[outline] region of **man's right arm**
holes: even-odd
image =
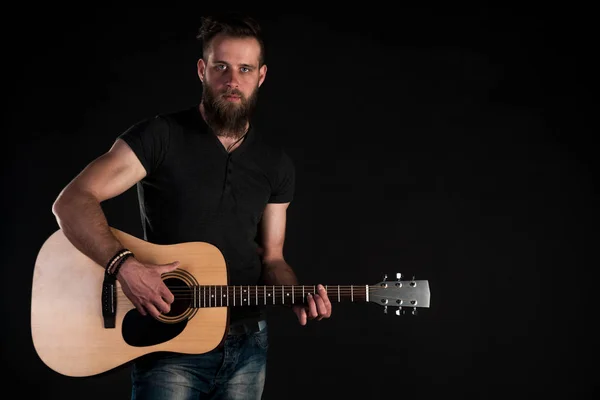
[[[53,205],[52,210],[60,227],[65,235],[73,245],[101,266],[105,266],[112,257],[123,247],[112,233],[101,207],[101,202],[114,197],[126,191],[146,175],[146,171],[133,151],[122,139],[118,139],[109,151],[99,157],[86,166],[61,192]]]
[[[63,189],[53,204],[52,210],[63,233],[74,246],[104,268],[110,260],[123,246],[112,233],[100,203],[123,193],[147,175],[146,171],[136,154],[122,139],[118,139],[110,150],[90,163]],[[174,297],[162,280],[161,274],[178,268],[179,262],[160,265],[141,263],[132,256],[124,262],[117,275],[124,292],[142,315],[150,314],[156,318],[161,312],[168,312]]]

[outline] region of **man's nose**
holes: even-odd
[[[239,86],[239,77],[238,73],[232,70],[231,69],[225,77],[225,84],[229,87],[234,88],[238,88]]]

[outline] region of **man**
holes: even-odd
[[[141,262],[131,255],[121,264],[111,262],[124,248],[112,235],[100,203],[118,195],[137,184],[145,239],[158,244],[203,241],[215,244],[226,258],[231,285],[293,285],[299,282],[283,255],[287,208],[294,194],[294,167],[285,152],[264,142],[251,123],[259,88],[265,80],[267,69],[259,25],[251,18],[204,18],[199,36],[203,43],[203,55],[197,62],[198,75],[204,87],[200,103],[182,111],[160,115],[136,123],[119,136],[110,150],[93,161],[60,193],[53,206],[53,211],[64,234],[78,249],[115,274],[125,293],[141,314],[155,317],[170,310],[174,297],[161,279],[161,275],[178,267],[178,260],[166,265],[153,265]],[[260,398],[263,390],[267,347],[267,330],[263,308],[242,307],[230,309],[230,327],[223,345],[207,354],[197,355],[150,355],[135,361],[132,372],[132,399]],[[291,307],[302,325],[309,319],[329,318],[331,314],[331,304],[320,284],[318,292],[307,296],[307,305]]]

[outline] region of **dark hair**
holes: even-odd
[[[215,15],[202,17],[202,21],[197,38],[204,43],[202,45],[203,57],[205,57],[205,53],[212,39],[219,34],[223,34],[228,36],[240,38],[251,37],[255,38],[259,43],[261,52],[259,59],[259,67],[265,63],[265,47],[261,27],[255,19],[249,16],[236,14],[226,14],[224,15]]]

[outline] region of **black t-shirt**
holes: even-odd
[[[174,244],[192,241],[208,242],[219,248],[225,259],[227,266],[229,285],[252,285],[261,284],[261,262],[257,250],[257,238],[258,226],[267,203],[280,203],[289,202],[293,199],[295,179],[292,161],[281,147],[265,143],[252,125],[238,148],[229,154],[202,117],[197,104],[190,108],[175,112],[162,114],[137,122],[119,136],[130,146],[146,169],[147,175],[137,185],[142,222],[145,240],[157,244]],[[260,306],[231,307],[230,322],[264,317],[264,309]]]

